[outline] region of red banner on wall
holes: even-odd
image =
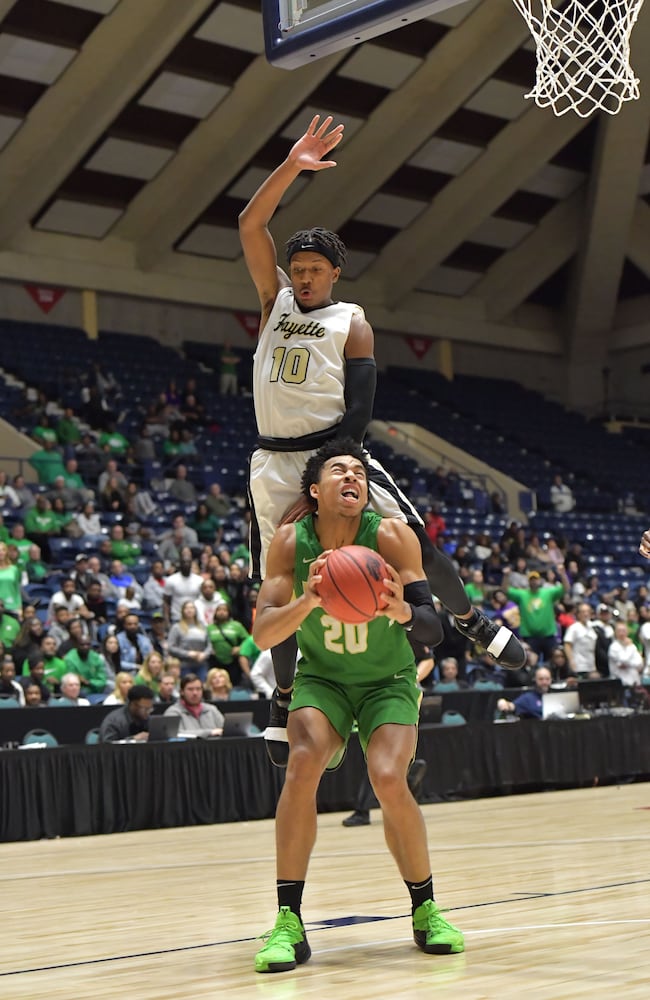
[[[407,343],[418,360],[421,360],[428,352],[431,346],[432,342],[430,339],[411,335],[408,335],[404,338]]]
[[[257,337],[259,330],[260,318],[259,314],[254,314],[239,312],[235,312],[234,314],[236,318],[245,331],[253,338]]]
[[[43,286],[29,285],[24,285],[26,291],[43,312],[47,314],[51,311],[65,294],[65,290]]]

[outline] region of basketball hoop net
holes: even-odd
[[[630,36],[644,0],[512,0],[528,24],[537,48],[536,86],[526,97],[532,97],[539,107],[551,107],[558,117],[572,110],[584,119],[598,109],[614,115],[620,111],[622,102],[639,98],[639,83],[630,65]]]

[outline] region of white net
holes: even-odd
[[[598,109],[614,114],[618,113],[623,102],[639,98],[639,83],[630,65],[630,37],[644,0],[512,0],[527,22],[537,46],[536,86],[528,95],[541,107],[551,107],[556,115],[560,116],[572,110],[581,117],[587,117]]]

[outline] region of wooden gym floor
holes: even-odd
[[[252,968],[257,936],[273,924],[275,913],[273,821],[141,832],[110,836],[0,845],[3,906],[0,993],[2,1000],[202,1000],[209,998],[337,998],[422,998],[568,1000],[614,996],[634,1000],[650,997],[650,785],[636,784],[425,806],[437,899],[467,936],[464,956],[425,956],[412,944],[407,893],[385,848],[379,811],[373,812],[370,827],[343,829],[342,814],[323,814],[302,908],[314,957],[292,973],[259,976]]]

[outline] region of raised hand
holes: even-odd
[[[290,152],[288,159],[302,170],[318,171],[336,166],[336,161],[322,159],[336,147],[343,137],[344,125],[340,124],[331,129],[333,118],[329,115],[319,126],[320,116],[316,115],[312,120],[305,134],[295,143]]]

